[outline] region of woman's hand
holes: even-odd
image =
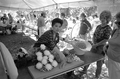
[[[67,59],[65,57],[60,64],[59,67],[60,68],[61,68],[65,67],[67,63]]]
[[[103,48],[104,53],[107,53],[108,44],[107,46],[106,44]]]

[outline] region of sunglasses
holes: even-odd
[[[120,25],[120,22],[117,21],[114,23]]]

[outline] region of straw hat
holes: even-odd
[[[83,51],[90,51],[92,47],[92,46],[88,41],[78,40],[76,41],[75,42],[76,46],[77,46]]]

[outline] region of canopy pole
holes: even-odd
[[[30,8],[33,12],[33,9],[24,1],[26,0],[21,0]]]
[[[51,0],[55,3],[56,7],[57,10],[58,8],[58,4],[59,3],[55,2],[55,0]]]

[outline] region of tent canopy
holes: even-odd
[[[57,3],[57,7],[66,7],[64,8],[69,7],[80,7],[84,6],[88,7],[89,6],[93,6],[94,5],[93,1],[85,0],[0,0],[0,9],[5,9],[3,8],[10,9],[41,9],[39,8],[47,7],[55,5],[55,8]]]
[[[109,10],[111,11],[113,15],[117,13],[116,12],[120,11],[120,0],[0,0],[0,9],[4,9],[13,10],[11,9],[20,10],[40,10],[53,9],[60,8],[64,8],[73,7],[71,8],[80,7],[89,7],[97,5],[98,10],[98,14],[102,13],[100,12],[104,10]]]

